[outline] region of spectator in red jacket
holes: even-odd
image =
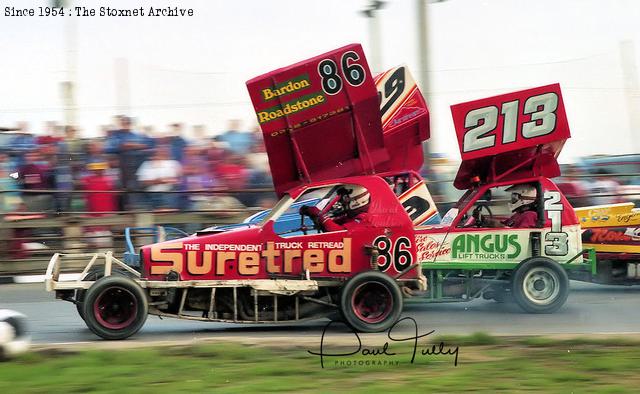
[[[102,216],[106,212],[112,212],[117,210],[117,194],[105,192],[114,190],[114,186],[110,177],[105,173],[108,168],[107,162],[95,162],[87,165],[89,171],[89,175],[85,176],[82,183],[83,189],[89,192],[85,194],[86,209],[93,216]]]

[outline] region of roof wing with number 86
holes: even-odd
[[[246,83],[264,138],[275,188],[279,196],[285,191],[300,184],[355,175],[375,173],[376,164],[386,162],[389,156],[384,147],[377,91],[361,46],[355,43],[254,78]]]

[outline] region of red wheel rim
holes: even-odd
[[[351,302],[352,309],[359,319],[367,323],[378,323],[385,320],[392,311],[393,303],[393,299],[391,293],[387,287],[380,283],[376,282],[367,282],[358,286],[354,291]]]
[[[129,290],[119,287],[109,287],[102,291],[96,299],[93,306],[93,312],[98,323],[106,328],[116,330],[126,328],[135,320],[137,313],[137,301],[134,295]]]

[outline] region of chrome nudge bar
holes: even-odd
[[[88,289],[94,281],[83,281],[82,279],[96,263],[104,259],[104,276],[110,276],[114,264],[119,268],[127,271],[135,278],[140,278],[140,273],[113,256],[113,252],[109,251],[105,252],[72,254],[65,254],[57,253],[52,256],[48,264],[45,276],[45,286],[47,291],[70,289],[79,289],[77,288]],[[76,280],[60,281],[60,271],[65,259],[83,259],[88,257],[90,260]]]

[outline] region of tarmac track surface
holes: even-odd
[[[420,333],[436,330],[435,335],[466,334],[481,332],[497,335],[530,335],[624,333],[640,334],[640,287],[605,286],[572,282],[568,302],[555,314],[536,315],[523,313],[514,303],[499,304],[493,301],[477,300],[459,303],[431,304],[414,302],[406,304],[403,315],[415,318]],[[101,341],[91,333],[77,313],[74,304],[54,299],[54,294],[45,292],[43,284],[0,285],[0,308],[8,308],[27,314],[33,343],[40,344],[79,343]],[[322,331],[329,320],[319,320],[295,324],[246,325],[189,321],[172,319],[161,319],[151,315],[142,330],[128,341],[136,342],[173,340],[182,341],[235,337],[296,339],[303,342],[315,343],[319,341]],[[411,325],[399,326],[398,332],[416,330]],[[347,337],[354,335],[345,329],[334,335]]]

